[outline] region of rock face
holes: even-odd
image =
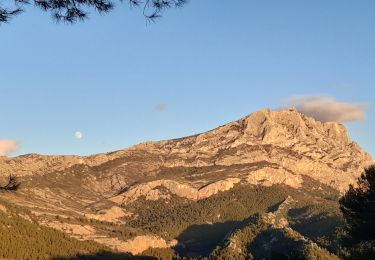
[[[289,186],[293,188],[301,188],[303,183],[303,179],[301,175],[294,174],[282,168],[277,168],[265,167],[254,171],[247,177],[247,181],[251,184],[256,185],[271,186],[275,184],[284,184]]]
[[[131,209],[134,203],[140,198],[153,201],[172,199],[177,196],[191,202],[198,202],[222,192],[231,190],[237,185],[261,185],[265,186],[285,185],[297,190],[313,185],[318,190],[320,186],[329,187],[340,192],[346,191],[350,184],[354,184],[365,168],[373,164],[372,158],[350,139],[344,126],[335,122],[322,123],[291,109],[281,111],[261,110],[239,120],[198,135],[173,140],[143,143],[130,148],[106,154],[100,154],[86,157],[72,156],[58,156],[26,155],[13,158],[0,157],[0,185],[10,173],[20,178],[22,188],[16,193],[3,193],[2,196],[9,202],[28,208],[36,216],[45,218],[46,225],[60,227],[64,230],[73,229],[79,235],[90,233],[98,241],[105,244],[112,245],[115,238],[104,235],[97,235],[87,222],[82,228],[78,226],[64,226],[50,219],[56,215],[76,219],[81,217],[108,222],[114,225],[124,223],[124,218],[132,215],[125,209]],[[138,236],[132,240],[116,242],[122,249],[137,253],[151,247],[167,247],[171,245],[161,238],[146,236]],[[284,222],[279,222],[280,228],[288,224]]]
[[[345,191],[349,184],[353,184],[364,168],[373,163],[371,156],[365,152],[354,142],[350,140],[344,126],[335,122],[322,123],[291,109],[279,111],[263,110],[254,113],[247,117],[220,127],[211,131],[190,137],[166,141],[144,143],[131,148],[111,153],[95,155],[87,157],[26,155],[14,158],[0,157],[0,174],[5,175],[29,176],[46,175],[53,173],[65,173],[69,171],[88,171],[85,183],[98,192],[118,191],[122,188],[131,188],[133,183],[144,183],[155,180],[142,188],[147,189],[154,185],[168,186],[170,191],[175,194],[186,193],[188,198],[197,199],[194,190],[182,183],[188,183],[196,188],[209,184],[206,180],[202,180],[204,174],[211,176],[211,181],[226,173],[224,177],[245,179],[253,184],[271,185],[283,183],[299,189],[303,182],[302,177],[306,176],[340,191]],[[177,172],[182,169],[189,169],[200,168],[208,171],[195,174],[196,178],[192,180],[194,173],[187,178]],[[181,187],[174,187],[176,179],[182,180]],[[162,173],[173,170],[177,173],[168,176]],[[231,170],[236,166],[240,167],[236,173]],[[214,170],[215,166],[219,172],[215,175]]]
[[[167,199],[169,197],[163,194],[156,188],[161,187],[166,188],[169,192],[180,197],[185,198],[191,200],[198,200],[202,199],[207,198],[221,191],[225,191],[229,190],[234,187],[234,184],[239,183],[241,180],[237,178],[229,178],[224,180],[223,180],[212,183],[197,189],[197,188],[192,187],[188,184],[178,183],[180,182],[169,180],[163,180],[153,181],[138,185],[133,187],[129,190],[118,196],[111,198],[112,201],[121,204],[128,204],[136,200],[140,197],[144,197],[148,200],[157,200],[161,198]]]
[[[123,252],[130,252],[135,255],[141,253],[146,250],[150,248],[167,248],[172,247],[176,245],[177,241],[173,240],[169,242],[168,242],[161,238],[157,236],[138,236],[133,239],[122,243],[117,246],[116,249]]]
[[[36,214],[55,214],[62,211],[72,214],[85,215],[95,219],[115,221],[124,213],[117,210],[109,210],[113,206],[123,206],[134,202],[141,197],[150,200],[168,199],[175,195],[188,200],[197,201],[231,189],[236,185],[248,184],[270,186],[277,184],[286,185],[299,190],[312,181],[344,193],[350,184],[354,184],[364,168],[373,163],[371,156],[365,152],[354,142],[350,140],[344,126],[335,122],[322,123],[291,109],[281,111],[261,110],[239,120],[198,135],[166,141],[143,143],[127,149],[105,154],[100,154],[86,157],[72,156],[57,156],[25,155],[14,158],[0,157],[0,173],[3,178],[11,174],[21,178],[22,188],[17,196],[8,198],[18,204],[30,208]],[[30,198],[35,199],[35,203],[29,202]]]

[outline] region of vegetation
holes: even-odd
[[[219,246],[210,254],[209,259],[328,259],[337,259],[337,257],[326,250],[310,243],[310,242],[303,240],[300,234],[290,229],[275,228],[263,221],[260,215],[256,214],[244,222],[244,227],[235,230],[224,245]]]
[[[323,259],[328,260],[333,259],[337,260],[338,258],[334,255],[330,253],[326,250],[319,247],[307,241],[304,241],[298,233],[285,229],[279,229],[269,228],[261,233],[248,247],[248,251],[251,252],[251,256],[255,259],[307,259],[305,260],[314,259]]]
[[[265,212],[271,206],[283,201],[287,196],[287,189],[277,186],[271,188],[263,187],[256,187],[252,188],[247,185],[243,185],[229,191],[220,193],[206,199],[195,202],[188,201],[177,197],[163,203],[156,203],[141,199],[136,202],[132,207],[137,216],[136,218],[128,219],[128,225],[132,227],[142,229],[148,232],[160,235],[168,239],[176,238],[191,226],[212,223],[223,223],[229,221],[241,221],[258,212]]]
[[[248,247],[257,237],[260,234],[270,226],[262,222],[259,214],[256,214],[250,218],[244,222],[244,227],[238,229],[234,231],[230,238],[231,245],[227,244],[216,247],[214,251],[212,251],[209,257],[211,259],[241,259],[250,258],[254,256],[249,252]]]
[[[259,213],[274,211],[289,195],[298,200],[289,212],[285,212],[292,228],[296,228],[300,233],[316,242],[321,246],[333,251],[337,228],[341,225],[340,212],[336,195],[326,192],[319,191],[297,190],[281,185],[275,185],[271,187],[253,186],[238,184],[231,190],[219,193],[206,199],[195,202],[190,201],[174,196],[169,200],[155,202],[142,199],[128,206],[128,210],[134,211],[134,216],[126,219],[127,225],[143,232],[156,234],[167,239],[177,239],[179,244],[174,250],[166,249],[161,250],[157,249],[148,250],[144,253],[149,256],[153,256],[162,259],[171,259],[181,257],[204,259],[202,258],[221,259],[235,259],[233,255],[245,257],[249,256],[248,246],[261,234],[266,231],[268,226],[259,220]],[[236,238],[240,241],[239,247],[243,249],[241,254],[227,249],[223,243],[229,234],[236,234]],[[320,225],[323,229],[317,230],[316,225]],[[330,255],[324,249],[322,254]],[[333,243],[326,243],[330,238]],[[324,197],[318,196],[324,193]]]
[[[142,256],[147,256],[159,259],[168,260],[170,260],[181,259],[181,258],[173,249],[169,248],[150,248],[142,253]]]
[[[346,223],[345,229],[346,233],[343,238],[343,245],[348,248],[352,258],[369,259],[375,259],[375,166],[371,166],[360,176],[356,187],[351,186],[347,193],[340,200],[341,209]]]
[[[340,212],[336,211],[339,209],[338,205],[333,204],[330,211],[322,212],[316,207],[317,205],[306,206],[301,208],[297,208],[289,210],[289,224],[292,228],[294,230],[298,232],[302,235],[312,240],[320,246],[327,249],[331,252],[337,253],[341,250],[338,235],[338,233],[342,227],[343,221]]]
[[[62,257],[73,257],[79,255],[98,253],[104,251],[110,252],[110,249],[91,241],[80,241],[69,237],[65,234],[59,231],[47,227],[41,226],[36,223],[31,219],[19,212],[15,211],[14,207],[7,205],[8,204],[0,200],[3,210],[0,210],[0,258],[11,259],[46,259]]]
[[[8,0],[8,5],[4,6],[2,1],[0,4],[0,24],[7,22],[13,17],[23,12],[26,5],[32,5],[46,12],[50,12],[54,20],[58,22],[62,21],[68,23],[73,23],[79,20],[85,20],[88,16],[88,10],[93,9],[101,14],[111,11],[114,7],[114,2],[110,0]],[[149,21],[153,21],[161,16],[162,13],[167,9],[178,7],[182,7],[186,2],[186,0],[148,0],[144,1],[138,0],[129,0],[128,2],[131,7],[137,7],[141,6],[144,17]]]
[[[170,194],[171,199],[160,200],[156,203],[142,198],[127,206],[127,211],[132,211],[133,215],[125,218],[127,225],[121,225],[83,218],[63,217],[56,216],[55,220],[73,224],[88,224],[94,226],[101,234],[126,240],[138,235],[153,233],[168,239],[176,239],[180,242],[175,248],[155,249],[148,249],[141,255],[161,259],[179,259],[183,258],[210,259],[256,259],[262,257],[268,259],[336,259],[327,250],[336,253],[337,240],[335,231],[341,224],[339,205],[336,194],[328,189],[317,190],[313,182],[304,181],[312,187],[302,190],[298,190],[282,185],[275,185],[271,187],[255,186],[243,184],[237,184],[233,189],[196,202],[187,200]],[[24,219],[21,215],[26,215],[13,206],[0,201],[9,211],[0,213],[0,234],[7,234],[0,237],[0,258],[21,259],[27,258],[32,259],[42,258],[57,259],[132,259],[130,255],[116,253],[97,243],[88,241],[84,242],[73,239],[61,232],[45,227],[40,226],[32,220]],[[282,213],[284,217],[288,219],[290,226],[297,236],[282,229],[275,230],[268,224],[262,221],[261,213],[272,212],[289,196],[297,199],[290,210]],[[302,241],[298,233],[316,242],[319,246],[311,247]],[[263,244],[270,244],[276,236],[278,242],[268,251],[261,248]],[[232,250],[227,244],[235,239],[237,251]],[[370,243],[361,243],[361,251],[374,245]],[[161,188],[164,193],[169,191],[165,189]],[[266,256],[264,252],[271,252]]]
[[[62,217],[57,215],[53,218],[61,223],[81,225],[88,225],[92,227],[96,230],[96,233],[102,235],[110,237],[114,237],[124,241],[135,237],[136,236],[145,235],[146,233],[139,229],[137,229],[121,224],[93,219],[89,219],[85,217]],[[46,218],[53,221],[52,217],[44,216]]]
[[[153,259],[155,258],[136,257],[129,254],[123,253],[118,253],[106,251],[103,251],[98,253],[92,254],[80,254],[76,256],[70,257],[56,257],[51,260],[129,260],[140,259],[142,260]]]

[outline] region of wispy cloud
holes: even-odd
[[[160,104],[156,105],[155,110],[158,112],[164,112],[166,110],[167,106],[165,103],[158,103]]]
[[[6,139],[2,140],[0,140],[0,156],[6,156],[13,152],[15,152],[19,150],[20,148],[20,146],[18,142],[14,140]]]
[[[314,118],[320,121],[325,122],[333,121],[338,122],[360,121],[366,119],[366,105],[362,104],[354,103],[339,102],[333,97],[326,95],[322,95],[318,96],[296,96],[288,98],[286,102],[288,106],[294,106],[298,111]]]

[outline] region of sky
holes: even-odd
[[[85,155],[121,149],[142,142],[168,139],[186,136],[209,130],[264,108],[276,109],[293,104],[306,111],[342,121],[349,128],[350,137],[356,141],[367,151],[375,156],[375,107],[375,1],[323,0],[308,1],[246,0],[229,1],[191,0],[184,8],[168,11],[155,24],[147,24],[139,9],[130,9],[125,1],[109,14],[99,15],[92,12],[89,20],[72,25],[54,23],[49,15],[29,6],[24,14],[0,26],[0,145],[5,147],[3,153],[12,156],[28,153]]]

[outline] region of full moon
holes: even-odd
[[[76,133],[75,131],[74,137],[79,140],[80,138],[81,140],[83,136],[82,132],[78,131]]]

